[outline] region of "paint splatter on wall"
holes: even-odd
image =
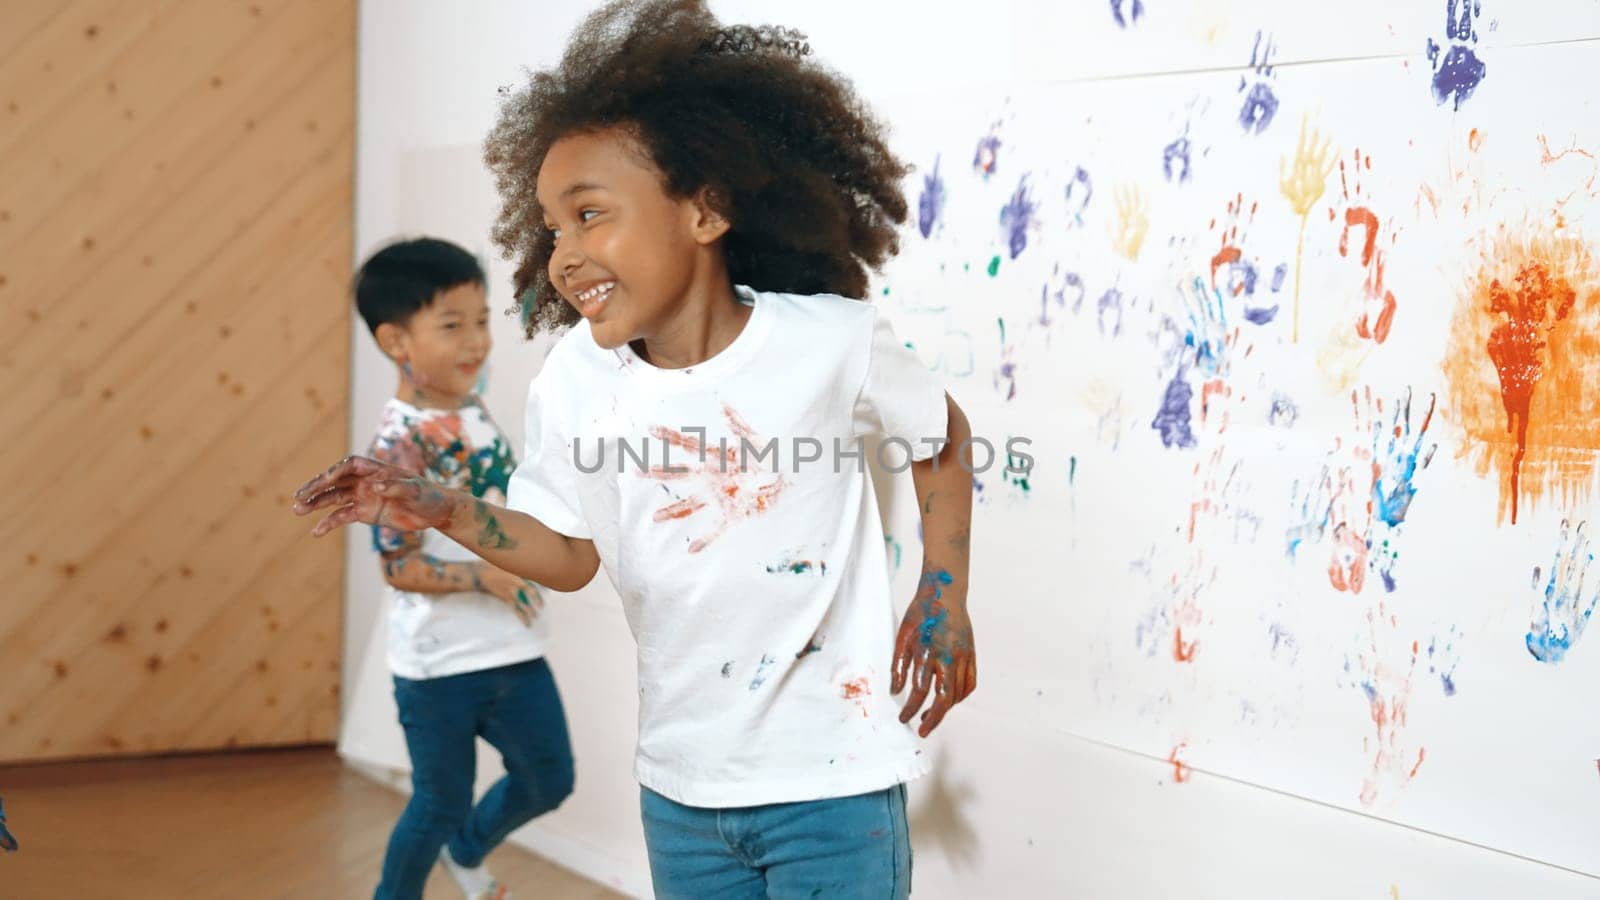
[[[1017,615],[1050,623],[1055,642],[1029,628],[1003,666],[1089,647],[1060,665],[1086,689],[1063,703],[1094,735],[1187,773],[1189,765],[1435,829],[1465,770],[1523,764],[1461,739],[1484,709],[1515,707],[1508,684],[1571,670],[1600,590],[1588,541],[1600,463],[1600,131],[1576,111],[1587,101],[1528,88],[1600,63],[1574,48],[1555,70],[1502,53],[1508,34],[1476,4],[1440,2],[1413,29],[1391,28],[1393,55],[1355,65],[1321,59],[1303,27],[1268,14],[1210,32],[1197,56],[1234,63],[1128,83],[1088,78],[997,94],[991,90],[893,116],[908,158],[936,162],[908,182],[918,232],[883,273],[883,300],[927,364],[994,434],[1031,436],[1037,458],[1072,461],[1069,477],[977,476],[975,526],[1001,535],[987,563]],[[1167,26],[1165,8],[1120,2],[1104,26],[1107,45],[1124,49]],[[1486,824],[1511,818],[1485,807],[1462,836],[1538,856],[1567,838],[1548,829],[1537,843]],[[1070,597],[1042,608],[1036,574],[1045,560],[1071,574]],[[1568,832],[1586,834],[1581,811],[1563,806]],[[972,168],[936,165],[972,154]],[[908,592],[916,568],[898,574]]]
[[[1454,417],[1468,437],[1463,451],[1473,458],[1480,474],[1494,473],[1499,481],[1499,518],[1515,525],[1522,510],[1551,494],[1565,505],[1590,497],[1600,439],[1600,272],[1590,246],[1573,237],[1536,224],[1498,228],[1482,239],[1479,263],[1466,278],[1451,326],[1445,365]]]

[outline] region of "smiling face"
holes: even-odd
[[[415,398],[403,398],[424,406],[458,406],[473,394],[477,379],[492,346],[485,290],[482,284],[468,282],[437,293],[432,301],[414,313],[404,325],[388,324],[379,327],[378,342],[392,359],[406,367],[409,382],[415,389]]]
[[[569,135],[553,144],[539,171],[537,193],[547,226],[556,238],[548,269],[550,281],[562,298],[589,321],[595,342],[608,350],[637,339],[648,340],[658,335],[682,307],[685,299],[722,261],[716,243],[727,230],[727,222],[692,198],[673,198],[665,189],[661,173],[638,143],[623,129]]]

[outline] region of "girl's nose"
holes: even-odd
[[[584,260],[583,254],[579,251],[574,242],[569,240],[559,240],[552,256],[553,266],[560,274],[563,282],[567,281],[573,273],[580,267]]]

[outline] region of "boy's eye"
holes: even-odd
[[[453,323],[445,323],[442,327],[446,330],[454,330],[458,328],[460,324],[452,322]]]
[[[581,221],[587,222],[591,216],[600,214],[598,210],[590,209],[586,209],[579,212],[580,220]]]

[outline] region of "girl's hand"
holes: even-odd
[[[536,585],[532,582],[487,564],[480,564],[477,578],[479,590],[494,596],[509,606],[525,627],[531,627],[537,611],[543,607],[544,601]]]
[[[934,701],[921,716],[918,734],[924,738],[938,726],[951,707],[971,694],[976,689],[976,660],[973,632],[964,597],[951,589],[952,577],[943,568],[924,573],[918,593],[905,614],[898,633],[892,669],[891,693],[899,693],[910,680],[912,690],[900,715],[900,721],[906,724],[923,705],[931,687],[934,691]]]
[[[341,526],[358,522],[411,532],[433,528],[444,529],[450,522],[458,500],[454,495],[405,470],[364,457],[352,456],[344,459],[300,488],[294,495],[293,511],[300,516],[331,507],[333,511],[316,525],[311,534],[320,538]]]

